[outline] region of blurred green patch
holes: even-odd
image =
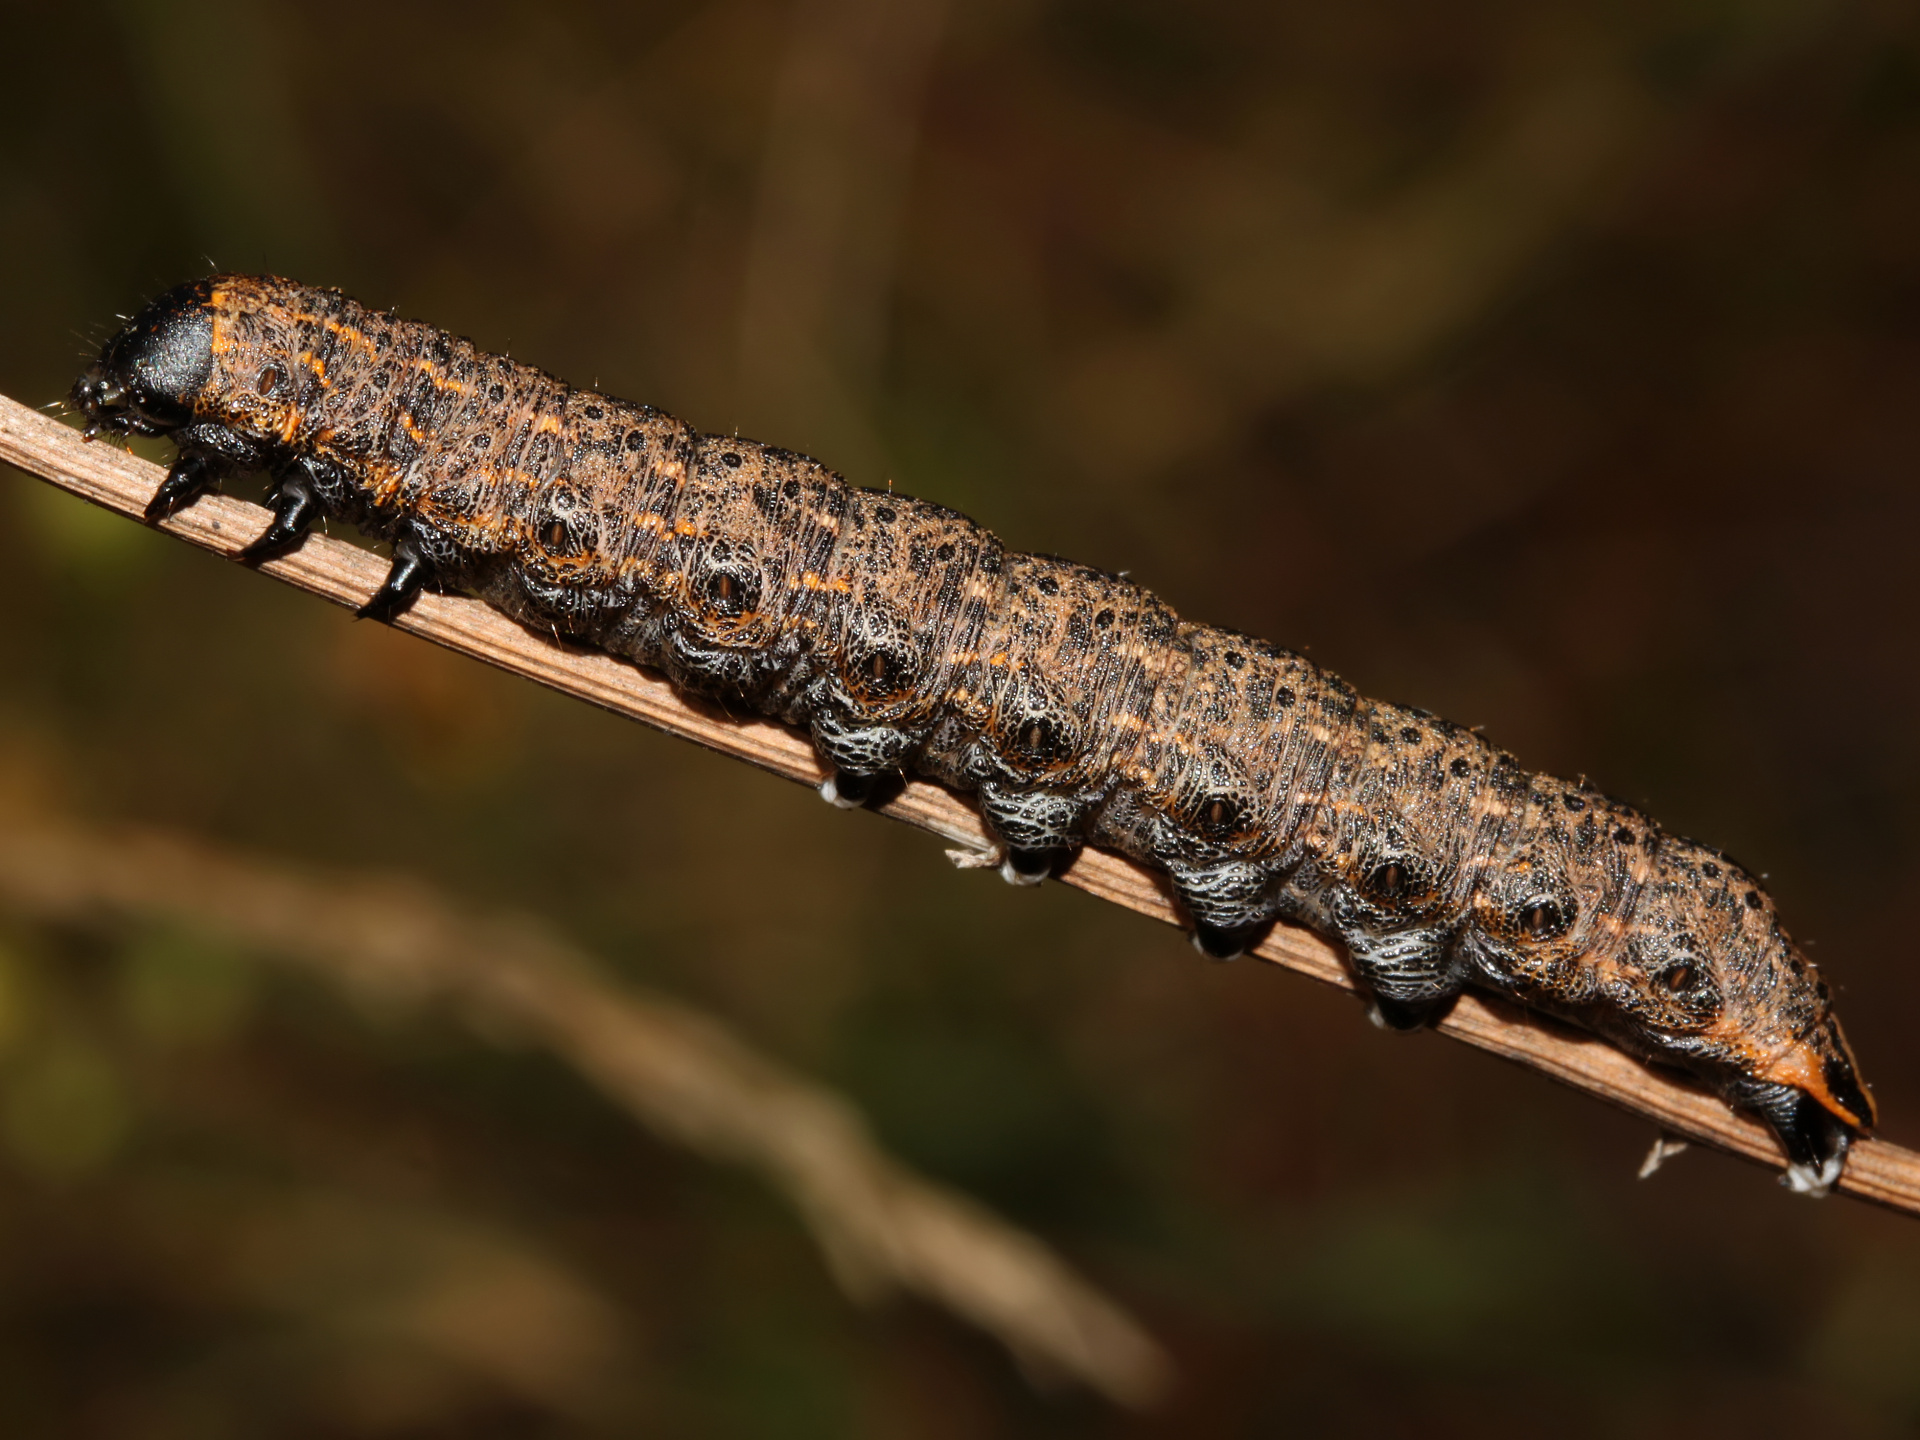
[[[1032,1222],[1051,1224],[1112,1224],[1120,1219],[1116,1198],[1128,1194],[1103,1107],[1058,1055],[1032,1045],[1025,1036],[988,1021],[970,1025],[955,1013],[927,1014],[915,1001],[899,1007],[868,1005],[848,1035],[841,1064],[848,1088],[869,1111],[885,1143],[909,1160]],[[954,1010],[966,1003],[949,994]]]
[[[1522,1363],[1538,1378],[1586,1385],[1608,1375],[1616,1386],[1638,1373],[1656,1373],[1691,1344],[1685,1337],[1687,1311],[1695,1304],[1712,1306],[1719,1276],[1697,1276],[1695,1296],[1661,1295],[1646,1283],[1645,1272],[1610,1244],[1603,1219],[1579,1206],[1579,1198],[1525,1173],[1490,1174],[1458,1187],[1401,1189],[1303,1214],[1284,1230],[1270,1273],[1270,1298],[1307,1333],[1344,1332],[1367,1350],[1405,1364],[1460,1375]],[[1274,1242],[1251,1240],[1261,1250]]]
[[[1469,1332],[1507,1311],[1525,1306],[1539,1286],[1526,1243],[1508,1234],[1502,1243],[1487,1243],[1495,1237],[1451,1234],[1434,1216],[1394,1206],[1352,1216],[1342,1228],[1320,1242],[1293,1278],[1313,1314],[1348,1325],[1408,1351],[1431,1351],[1469,1344]]]
[[[5,1074],[0,1102],[0,1129],[9,1152],[22,1169],[51,1181],[71,1178],[99,1168],[113,1155],[128,1131],[132,1115],[122,1082],[107,1056],[90,1043],[72,1037],[52,1037]]]
[[[845,1378],[845,1359],[819,1327],[795,1323],[801,1315],[773,1315],[729,1328],[724,1366],[717,1367],[716,1389],[727,1398],[720,1410],[722,1433],[748,1440],[777,1436],[787,1440],[828,1440],[857,1432],[854,1399]]]
[[[241,954],[211,938],[182,931],[155,931],[127,946],[119,967],[119,998],[124,1015],[142,1037],[162,1045],[197,1045],[223,1040],[244,1025],[254,1003],[256,970]]]
[[[56,572],[74,576],[93,584],[122,581],[151,552],[155,538],[133,521],[38,481],[17,480],[22,498],[20,503],[37,546]]]
[[[0,1060],[4,1060],[26,1033],[31,1022],[31,1002],[25,965],[11,948],[0,942]]]
[[[1920,1424],[1920,1247],[1911,1245],[1891,1253],[1877,1251],[1858,1265],[1838,1293],[1822,1327],[1815,1334],[1809,1356],[1809,1367],[1818,1377],[1854,1394],[1901,1412],[1909,1423]]]

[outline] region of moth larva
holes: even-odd
[[[390,619],[426,584],[469,590],[528,624],[660,669],[677,683],[807,728],[830,771],[827,798],[856,805],[904,769],[976,794],[1012,882],[1037,882],[1086,842],[1131,854],[1165,872],[1204,952],[1228,959],[1276,917],[1309,924],[1343,942],[1381,1020],[1404,1029],[1425,1023],[1466,986],[1479,986],[1582,1024],[1632,1053],[1683,1067],[1771,1125],[1788,1155],[1793,1188],[1824,1193],[1875,1113],[1817,972],[1785,933],[1760,882],[1715,850],[1676,836],[1589,786],[1531,773],[1480,736],[1421,711],[1364,699],[1332,674],[1262,640],[1186,621],[1129,579],[1058,559],[1014,552],[963,515],[901,494],[853,489],[812,459],[749,441],[700,434],[662,412],[582,390],[431,327],[279,278],[224,275],[175,288],[133,319],[74,386],[91,430],[171,435],[180,452],[149,513],[163,517],[237,471],[264,466],[274,478],[272,526],[247,552],[260,559],[296,544],[322,513],[391,541],[392,573],[363,613]]]

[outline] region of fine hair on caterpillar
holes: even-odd
[[[1480,735],[1418,710],[1370,700],[1304,658],[1252,637],[1186,621],[1128,577],[1007,547],[964,515],[899,493],[855,489],[806,456],[732,437],[703,435],[661,411],[585,391],[443,332],[286,279],[224,275],[183,285],[156,300],[106,345],[72,392],[91,431],[171,435],[180,452],[149,513],[158,519],[248,469],[272,476],[271,524],[246,554],[260,560],[294,547],[319,516],[342,519],[392,543],[393,568],[363,614],[391,620],[426,586],[469,591],[532,627],[661,670],[678,685],[805,728],[830,772],[822,793],[839,805],[865,804],[908,771],[976,795],[1010,882],[1036,884],[1088,843],[1132,855],[1163,873],[1204,953],[1230,959],[1278,918],[1309,925],[1341,941],[1380,1022],[1401,1029],[1428,1023],[1471,986],[1579,1023],[1631,1053],[1685,1069],[1774,1128],[1796,1189],[1824,1193],[1875,1113],[1819,975],[1785,932],[1760,882],[1717,851],[1675,835],[1588,785],[1532,773]]]

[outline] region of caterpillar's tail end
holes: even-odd
[[[1791,1161],[1781,1182],[1798,1194],[1823,1198],[1840,1177],[1856,1132],[1810,1097],[1803,1096],[1795,1107],[1789,1129],[1776,1128]]]
[[[1781,1182],[1795,1193],[1819,1198],[1829,1193],[1842,1174],[1850,1148],[1861,1131],[1812,1094],[1783,1085],[1767,1085],[1762,1092],[1745,1097],[1747,1103],[1764,1119],[1779,1141],[1788,1163]]]
[[[1815,1045],[1802,1042],[1787,1048],[1758,1070],[1757,1079],[1737,1088],[1735,1098],[1761,1116],[1777,1136],[1789,1164],[1782,1181],[1795,1192],[1821,1197],[1838,1181],[1855,1138],[1871,1129],[1877,1115],[1870,1093],[1860,1081],[1845,1044]]]

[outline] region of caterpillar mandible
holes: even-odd
[[[1053,557],[1015,552],[962,514],[897,493],[855,489],[809,457],[735,438],[700,434],[663,412],[584,390],[428,326],[281,278],[223,275],[182,285],[154,301],[109,342],[72,390],[90,431],[172,436],[179,453],[148,514],[162,518],[238,472],[264,467],[273,477],[272,524],[246,553],[257,560],[295,546],[322,513],[392,542],[391,574],[362,614],[390,620],[426,585],[468,590],[527,624],[664,671],[675,683],[808,729],[829,772],[826,799],[858,806],[907,769],[976,796],[1012,883],[1036,883],[1089,842],[1134,856],[1164,873],[1204,953],[1230,959],[1276,918],[1308,924],[1343,943],[1380,1021],[1404,1029],[1428,1023],[1470,985],[1581,1024],[1633,1054],[1682,1067],[1771,1126],[1783,1144],[1794,1189],[1823,1194],[1876,1114],[1818,973],[1786,933],[1763,886],[1739,865],[1588,786],[1533,773],[1479,735],[1420,710],[1369,700],[1302,657],[1249,636],[1186,621],[1130,579]]]

